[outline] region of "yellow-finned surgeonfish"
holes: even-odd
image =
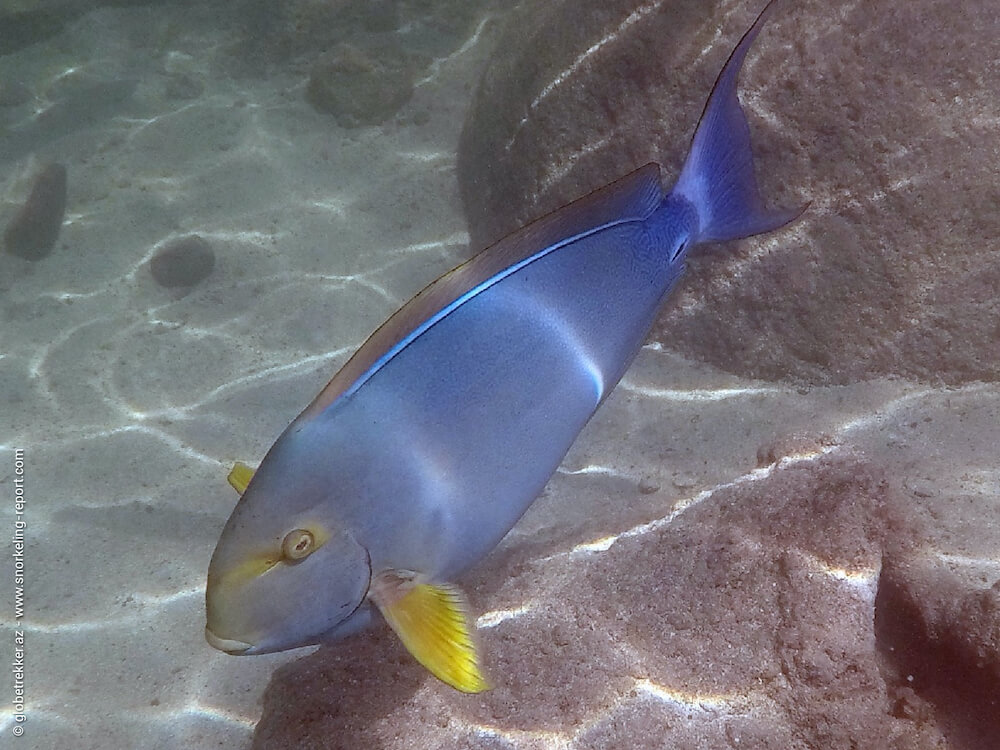
[[[661,305],[682,274],[687,255],[696,244],[734,239],[774,230],[794,219],[801,209],[768,211],[756,186],[747,120],[737,97],[737,78],[747,53],[773,6],[769,4],[735,48],[713,87],[678,180],[670,192],[662,190],[659,166],[653,162],[517,231],[427,286],[384,323],[272,445],[256,472],[239,463],[229,477],[241,496],[220,537],[208,570],[206,635],[210,645],[232,654],[259,654],[335,640],[367,626],[377,608],[415,658],[438,678],[460,690],[474,693],[487,688],[468,605],[452,581],[495,547],[541,491],[584,425],[623,375],[641,345]]]

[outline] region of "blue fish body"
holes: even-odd
[[[620,379],[644,339],[662,299],[680,275],[681,263],[663,263],[652,243],[649,219],[662,203],[658,168],[651,164],[588,200],[600,204],[610,198],[620,204],[616,217],[542,249],[466,294],[466,299],[376,365],[354,389],[291,427],[286,437],[314,454],[331,485],[343,485],[346,476],[358,482],[342,509],[356,539],[369,551],[378,550],[383,566],[423,570],[434,578],[448,580],[478,561],[505,535],[538,494],[601,401]]]
[[[769,231],[788,223],[801,211],[767,211],[756,188],[747,122],[736,95],[737,76],[748,50],[772,7],[768,5],[731,55],[710,96],[682,173],[669,194],[662,189],[659,166],[652,163],[516,232],[430,285],[386,321],[272,446],[226,525],[210,567],[207,593],[209,642],[232,653],[261,653],[338,637],[369,622],[371,583],[385,571],[411,571],[429,581],[450,581],[484,557],[509,531],[541,491],[590,417],[624,374],[642,344],[664,299],[677,284],[692,246]],[[312,529],[322,542],[305,560],[284,558],[274,548],[290,530]]]

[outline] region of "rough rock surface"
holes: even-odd
[[[1000,284],[1000,176],[998,118],[994,63],[1000,53],[1000,18],[986,2],[876,2],[783,4],[751,50],[740,91],[751,121],[764,195],[774,205],[812,204],[795,227],[765,240],[694,257],[686,285],[661,317],[653,335],[662,344],[744,376],[815,383],[848,383],[882,374],[949,383],[996,379],[1000,373],[998,288]],[[474,245],[481,247],[512,229],[650,160],[662,163],[667,185],[676,174],[713,78],[762,3],[601,1],[525,3],[500,43],[468,116],[461,142],[459,176]]]
[[[962,579],[941,562],[923,558],[898,560],[891,557],[885,561],[876,604],[876,636],[885,660],[889,696],[893,698],[892,715],[911,719],[925,724],[937,718],[960,747],[981,748],[994,747],[1000,737],[1000,579],[990,585]]]
[[[608,542],[607,552],[578,550],[544,562],[522,554],[491,562],[471,583],[474,598],[537,602],[524,613],[483,631],[481,640],[495,688],[484,695],[463,697],[425,677],[385,628],[280,669],[264,698],[264,712],[255,737],[254,748],[319,747],[334,737],[336,747],[403,747],[386,739],[386,726],[414,727],[428,746],[464,748],[510,747],[500,737],[534,738],[518,747],[543,747],[546,735],[582,748],[735,747],[774,748],[803,747],[932,747],[942,739],[934,724],[891,710],[874,628],[876,595],[883,551],[907,547],[914,528],[902,519],[900,501],[876,468],[845,453],[837,457],[785,457],[684,512],[671,523],[633,529]]]

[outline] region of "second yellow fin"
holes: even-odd
[[[242,496],[245,491],[255,472],[251,467],[242,462],[236,462],[233,466],[227,477],[228,483]]]
[[[407,571],[387,571],[376,576],[371,585],[371,597],[409,652],[438,679],[462,692],[477,693],[490,688],[482,673],[474,637],[474,626],[470,621],[469,609],[464,596],[458,588],[448,584],[435,584],[419,582],[416,575]]]

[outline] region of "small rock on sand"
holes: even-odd
[[[215,254],[209,242],[196,234],[192,234],[170,240],[157,250],[150,262],[150,270],[154,279],[160,286],[171,288],[192,286],[205,279],[212,273],[215,263]]]
[[[28,199],[7,226],[4,235],[4,244],[7,252],[28,260],[37,261],[50,254],[58,238],[65,212],[67,196],[67,171],[65,165],[54,163],[44,167],[34,180]]]

